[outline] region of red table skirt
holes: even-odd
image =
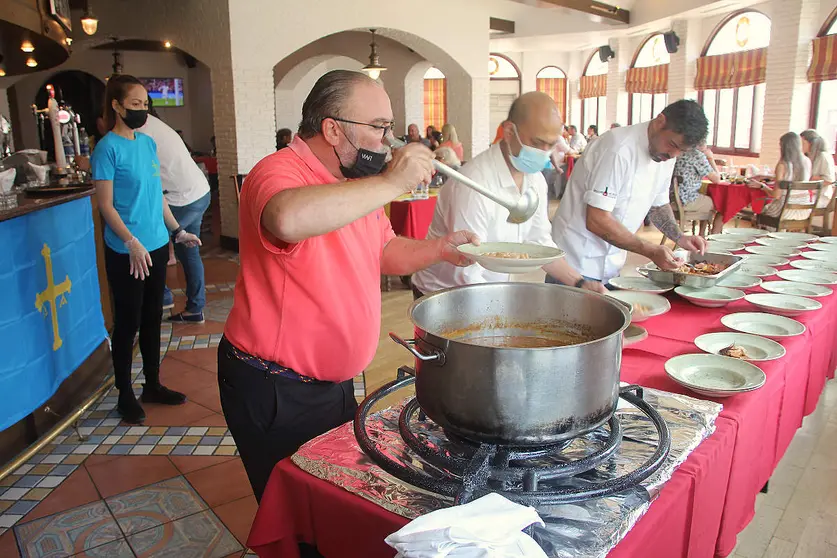
[[[193,158],[196,163],[204,163],[206,167],[209,174],[217,174],[217,158],[208,156],[198,156]]]
[[[407,201],[393,201],[390,205],[390,220],[394,231],[397,235],[417,239],[425,239],[434,214],[437,198],[431,197],[427,199]]]
[[[567,157],[566,160],[567,169],[566,172],[566,178],[569,179],[569,178],[572,173],[576,159],[575,157]]]
[[[724,223],[732,220],[741,210],[748,206],[752,206],[754,212],[758,214],[764,209],[765,193],[758,189],[752,188],[745,185],[741,185],[726,183],[708,184],[707,192],[713,202],[716,211],[722,214]]]
[[[837,359],[837,295],[820,298],[824,308],[797,319],[808,327],[804,335],[781,341],[788,353],[780,360],[758,363],[768,378],[760,390],[718,400],[725,407],[716,423],[717,431],[696,449],[676,472],[647,513],[610,555],[624,557],[726,556],[733,550],[737,534],[749,523],[755,512],[756,495],[768,480],[802,422],[803,417],[814,410],[827,378],[833,377]],[[263,557],[297,557],[296,541],[315,543],[326,558],[359,558],[390,557],[395,553],[383,543],[384,537],[402,527],[407,520],[296,468],[288,459],[278,464],[270,480],[247,543]],[[722,309],[698,308],[671,294],[672,311],[641,324],[649,331],[648,339],[624,350],[621,375],[623,381],[701,398],[672,381],[663,370],[666,360],[676,355],[699,352],[692,341],[701,334],[726,330],[719,321],[724,314],[756,310],[743,299]]]

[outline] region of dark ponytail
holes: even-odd
[[[132,86],[137,85],[144,87],[144,84],[134,76],[122,74],[114,74],[108,79],[106,87],[103,110],[103,116],[107,131],[112,130],[116,122],[116,115],[111,102],[115,100],[120,103],[126,98],[128,89]]]

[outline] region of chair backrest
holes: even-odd
[[[240,198],[241,192],[243,185],[244,180],[247,175],[245,174],[237,174],[235,175],[231,175],[232,180],[233,178],[236,194],[236,199],[240,204]]]
[[[778,221],[777,230],[792,228],[800,228],[809,229],[814,216],[814,209],[818,200],[822,194],[823,184],[822,180],[815,181],[780,181],[777,187],[786,192],[783,202],[783,206]],[[802,191],[812,192],[814,195],[808,199],[812,200],[805,203],[795,203],[790,201],[791,192]],[[810,213],[807,219],[787,219],[787,212],[791,210],[809,210]]]

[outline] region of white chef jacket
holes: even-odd
[[[590,144],[582,157],[577,161],[552,226],[553,239],[566,253],[567,263],[586,277],[606,281],[619,274],[627,258],[626,251],[611,245],[587,229],[586,216],[587,205],[611,212],[614,218],[633,233],[639,229],[650,209],[670,203],[669,192],[675,159],[660,163],[654,162],[649,155],[648,122],[613,129]]]
[[[161,180],[166,200],[171,206],[180,207],[188,205],[204,197],[210,190],[207,178],[192,158],[183,140],[176,131],[159,119],[149,114],[146,123],[136,130],[151,137],[156,143],[159,162]]]
[[[552,238],[547,211],[547,185],[542,173],[524,174],[523,191],[532,188],[536,189],[540,200],[537,210],[531,219],[521,224],[507,223],[508,210],[468,187],[450,178],[441,189],[427,239],[437,239],[460,230],[469,230],[477,234],[482,242],[521,242],[556,247]],[[509,274],[492,272],[476,264],[466,267],[458,267],[445,261],[418,272],[412,278],[413,285],[421,292],[427,294],[449,287],[491,282],[500,282],[512,280]],[[460,172],[486,188],[510,199],[517,199],[522,195],[510,173],[498,142],[460,168]]]

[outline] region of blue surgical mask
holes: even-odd
[[[551,151],[546,151],[523,144],[518,135],[516,127],[514,129],[517,138],[521,145],[521,149],[518,156],[516,156],[509,152],[509,157],[512,164],[517,170],[525,174],[534,174],[542,171],[550,160]]]

